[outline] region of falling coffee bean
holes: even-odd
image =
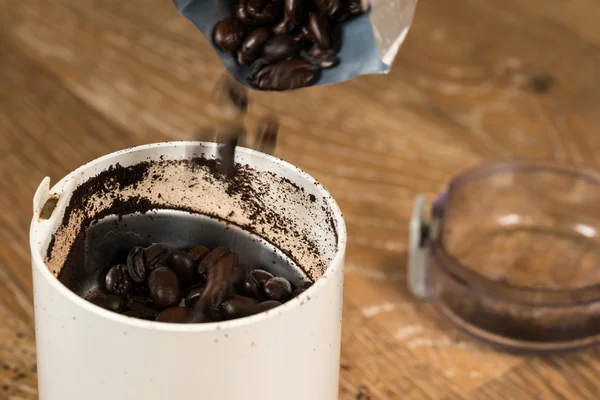
[[[217,319],[218,308],[224,299],[230,296],[232,291],[232,284],[234,267],[237,265],[238,257],[236,253],[229,252],[228,254],[218,259],[214,265],[208,270],[208,283],[200,299],[196,304],[194,308],[199,308],[202,312],[206,313],[214,319]]]
[[[213,250],[201,260],[197,267],[197,271],[198,275],[208,278],[208,272],[219,259],[230,253],[230,251],[227,247],[219,246]]]
[[[272,118],[267,118],[260,122],[257,127],[256,137],[255,141],[254,148],[265,153],[269,154],[273,154],[276,146],[279,127],[279,120],[274,117],[270,117]]]
[[[90,302],[100,307],[110,311],[117,312],[121,312],[124,310],[126,303],[125,298],[122,296],[114,294],[95,293],[85,298]]]
[[[127,310],[138,313],[140,315],[142,315],[143,319],[154,320],[159,313],[154,307],[153,301],[149,298],[138,296],[132,296],[128,301],[126,306]]]
[[[228,179],[233,176],[235,169],[235,152],[239,139],[245,136],[245,132],[242,127],[237,128],[231,127],[219,130],[217,140],[219,143],[218,149],[219,163],[219,171]]]
[[[250,272],[246,277],[243,288],[242,292],[247,296],[256,298],[260,300],[265,299],[263,288],[264,284],[269,280],[274,277],[272,274],[265,270],[255,269]]]
[[[161,312],[156,318],[156,322],[181,323],[189,323],[192,315],[192,309],[184,307],[171,307]]]
[[[215,27],[213,33],[213,38],[214,42],[221,50],[229,52],[235,52],[241,45],[244,39],[245,29],[243,24],[235,18],[228,18],[219,22]]]
[[[195,303],[199,300],[203,293],[204,293],[205,288],[204,284],[200,286],[196,286],[190,289],[185,298],[185,305],[188,307],[194,307]]]
[[[262,56],[264,47],[270,37],[270,33],[268,29],[264,27],[260,27],[251,32],[245,39],[238,52],[237,60],[240,65],[249,65],[251,64]]]
[[[226,300],[222,303],[220,307],[221,313],[226,319],[230,319],[246,317],[258,313],[262,311],[258,306],[259,302],[255,299],[241,296],[234,296]]]
[[[297,40],[293,37],[287,34],[281,34],[273,37],[266,42],[263,52],[263,58],[270,63],[274,63],[288,59],[297,56],[301,48],[301,42]]]
[[[180,280],[184,285],[188,285],[193,283],[195,270],[195,264],[191,256],[187,253],[181,251],[177,251],[172,253],[169,263],[170,268],[175,271]]]
[[[167,267],[159,267],[150,272],[148,279],[148,285],[151,297],[156,306],[163,309],[179,304],[182,297],[180,283],[175,273]]]
[[[282,302],[288,300],[292,293],[292,287],[289,281],[282,277],[274,277],[265,283],[263,287],[264,292],[268,299],[277,301]]]
[[[283,7],[283,0],[247,0],[246,5],[246,9],[247,13],[252,19],[258,23],[263,24],[274,22],[280,15],[282,11]]]
[[[171,255],[171,249],[166,245],[161,243],[157,243],[150,246],[144,250],[144,257],[146,264],[146,268],[148,272],[158,267],[166,265]]]
[[[127,271],[127,266],[120,264],[114,266],[110,269],[106,275],[105,281],[105,285],[107,292],[111,293],[120,294],[126,294],[130,292],[133,287],[133,283]]]
[[[270,310],[279,306],[283,304],[282,303],[278,301],[273,300],[269,300],[264,302],[263,302],[258,305],[260,312],[264,312]]]
[[[348,4],[348,9],[349,13],[353,16],[361,14],[367,11],[370,7],[370,1],[368,0],[347,0]]]
[[[191,256],[194,263],[196,265],[208,254],[209,254],[210,250],[205,246],[200,245],[194,247],[187,252]]]
[[[216,99],[220,102],[229,106],[236,111],[237,114],[245,114],[248,109],[248,98],[247,89],[240,84],[228,75],[224,75],[218,82],[213,92]]]
[[[268,65],[260,70],[257,74],[250,78],[250,83],[260,90],[267,90],[278,91],[291,90],[309,86],[315,83],[320,76],[320,68],[305,60],[293,59],[282,61],[276,64]]]

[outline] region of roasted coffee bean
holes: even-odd
[[[214,89],[213,94],[218,101],[229,106],[230,108],[234,109],[237,114],[245,114],[248,109],[248,96],[247,89],[236,81],[231,76],[226,74],[218,82]]]
[[[285,0],[284,14],[287,19],[291,21],[299,22],[303,20],[305,15],[309,8],[309,0]]]
[[[333,50],[324,50],[317,47],[311,49],[308,53],[304,52],[302,54],[303,58],[320,67],[325,69],[330,68],[336,65],[339,61],[336,52]]]
[[[292,298],[298,296],[312,286],[314,284],[311,282],[303,282],[302,284],[295,288],[292,294]]]
[[[172,270],[167,267],[159,267],[150,272],[148,279],[148,285],[151,297],[154,303],[158,308],[163,309],[177,305],[181,300],[182,296],[180,284],[178,277]]]
[[[243,127],[222,127],[218,132],[217,140],[219,144],[218,148],[219,164],[219,171],[227,178],[231,178],[235,171],[235,150],[241,137],[245,137],[245,131],[243,131]]]
[[[301,48],[301,42],[297,40],[293,37],[287,34],[283,34],[281,35],[277,35],[268,40],[264,47],[263,54],[263,58],[270,63],[274,63],[294,57],[298,55]]]
[[[245,29],[244,25],[240,21],[235,18],[226,18],[218,23],[215,27],[213,33],[213,39],[215,43],[221,50],[229,52],[234,52],[239,49],[244,39]]]
[[[144,257],[144,250],[140,247],[134,247],[129,253],[127,259],[127,270],[130,276],[134,281],[140,283],[145,281],[146,275],[146,267]]]
[[[175,251],[171,256],[169,263],[169,265],[176,273],[183,285],[188,285],[193,283],[195,271],[195,264],[191,256],[187,253],[180,251]]]
[[[150,246],[144,250],[144,257],[146,264],[146,268],[148,272],[158,267],[166,265],[171,255],[171,248],[164,244],[160,243],[157,243]]]
[[[124,315],[133,318],[147,320],[154,320],[154,318],[148,318],[144,315],[141,313],[134,311],[127,311],[122,314]]]
[[[198,264],[210,251],[207,247],[200,245],[194,247],[188,251],[188,254],[192,257],[192,261],[193,259],[195,265],[199,265]]]
[[[208,270],[208,283],[200,299],[196,304],[194,308],[199,308],[202,312],[207,313],[214,319],[218,317],[214,313],[218,313],[218,308],[225,298],[229,297],[232,292],[232,284],[234,267],[237,265],[238,257],[236,253],[229,252],[228,254],[218,259],[214,265]]]
[[[278,301],[273,300],[270,300],[260,303],[258,306],[260,310],[260,312],[264,312],[270,310],[279,306],[283,304]]]
[[[219,259],[230,253],[230,250],[225,247],[219,246],[213,250],[201,260],[197,267],[197,272],[199,276],[203,277],[208,278],[208,272]]]
[[[247,14],[255,21],[258,23],[263,24],[274,22],[281,14],[283,6],[282,0],[247,0],[246,7]]]
[[[125,308],[126,302],[124,297],[120,295],[112,294],[94,293],[85,298],[90,302],[100,307],[110,311],[117,312],[122,312]]]
[[[241,296],[233,296],[222,303],[220,307],[221,312],[222,316],[226,319],[232,319],[245,317],[261,312],[261,310],[258,306],[259,302],[255,299]]]
[[[348,9],[349,13],[353,16],[361,14],[369,10],[370,6],[370,1],[368,0],[347,0],[348,4]]]
[[[309,21],[307,27],[307,31],[305,35],[316,43],[318,47],[324,50],[328,50],[333,48],[333,43],[331,31],[331,27],[328,22],[326,18],[319,14],[312,12],[309,17]]]
[[[341,0],[314,0],[320,12],[323,14],[330,16],[336,15],[340,11],[341,7]]]
[[[264,283],[263,290],[266,296],[271,300],[283,302],[289,299],[292,293],[292,287],[289,281],[282,277],[275,277]]]
[[[181,323],[186,323],[190,322],[192,315],[192,309],[183,307],[171,307],[161,312],[156,318],[156,322]]]
[[[278,63],[265,66],[259,72],[249,79],[250,84],[261,90],[267,90],[278,91],[291,90],[309,86],[317,82],[320,76],[320,68],[305,60],[295,59],[290,60],[285,60]]]
[[[242,293],[247,296],[256,298],[259,300],[264,300],[265,296],[263,291],[263,287],[265,283],[269,280],[274,277],[272,274],[264,270],[256,269],[249,272],[246,277],[243,288]]]
[[[127,310],[135,312],[143,316],[144,319],[148,319],[152,320],[156,318],[159,313],[155,308],[154,304],[150,298],[138,296],[133,296],[129,298],[126,306]]]
[[[108,272],[105,278],[105,285],[107,292],[111,293],[120,294],[126,294],[130,292],[133,287],[133,283],[127,271],[127,266],[120,264],[112,267]]]
[[[251,64],[262,56],[264,47],[270,37],[270,33],[268,29],[263,27],[260,27],[251,32],[246,38],[238,51],[237,60],[240,65],[249,65]]]
[[[274,117],[270,117],[272,118],[267,118],[260,122],[257,127],[256,137],[255,141],[254,148],[265,153],[269,154],[273,154],[276,146],[279,126],[279,120]]]
[[[185,298],[185,305],[188,307],[193,307],[196,303],[201,297],[204,292],[206,286],[202,285],[200,286],[196,286],[189,290]]]
[[[254,22],[247,12],[247,6],[248,0],[239,0],[236,5],[235,8],[235,14],[238,20],[244,24],[247,25],[252,25],[255,23]]]

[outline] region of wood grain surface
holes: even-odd
[[[252,128],[261,116],[275,113],[283,119],[277,155],[315,175],[334,195],[346,216],[349,233],[345,298],[340,394],[342,400],[393,399],[430,400],[597,399],[600,395],[600,351],[542,358],[502,354],[462,336],[437,316],[430,305],[414,301],[405,288],[407,227],[414,195],[422,192],[430,200],[454,174],[484,161],[516,156],[546,158],[600,167],[600,37],[598,0],[420,0],[413,27],[390,75],[362,77],[343,84],[283,94],[254,93],[247,125]],[[45,175],[54,182],[86,161],[124,147],[152,142],[193,138],[197,129],[221,119],[219,106],[211,99],[211,89],[224,70],[206,40],[174,8],[170,0],[0,0],[0,399],[37,399],[34,331],[28,236],[34,190]]]

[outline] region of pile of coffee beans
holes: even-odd
[[[342,45],[338,25],[366,11],[366,0],[238,0],[232,11],[233,16],[220,21],[213,29],[213,41],[221,50],[232,53],[240,65],[249,67],[252,73],[249,83],[257,89],[275,91],[290,90],[312,85],[318,81],[322,69],[334,67],[339,61],[337,56]]]
[[[178,250],[163,244],[157,243],[146,248],[134,247],[123,262],[111,267],[104,276],[103,291],[87,295],[87,300],[106,309],[132,317],[141,319],[175,323],[193,323],[222,321],[245,317],[274,308],[296,296],[310,287],[311,283],[307,282],[296,288],[285,278],[276,276],[263,269],[250,269],[244,264],[239,262],[238,254],[225,247],[217,247],[211,251],[207,247],[200,245],[186,251]]]

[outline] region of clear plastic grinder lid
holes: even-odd
[[[439,312],[461,330],[481,340],[508,350],[539,352],[575,350],[600,344],[600,171],[539,161],[514,161],[483,166],[460,175],[449,184],[447,190],[436,199],[428,210],[422,195],[416,199],[410,226],[408,281],[410,291],[418,298],[431,302]]]

